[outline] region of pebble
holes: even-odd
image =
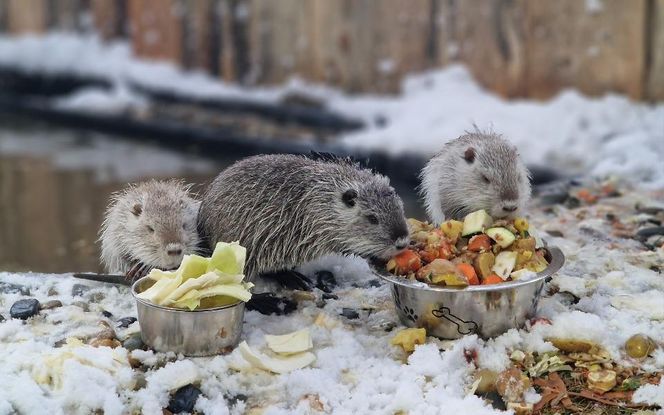
[[[70,304],[78,307],[82,309],[86,312],[89,311],[89,307],[88,303],[81,301],[75,301]]]
[[[43,310],[56,308],[64,306],[60,300],[51,300],[41,304],[40,309]]]
[[[337,295],[329,293],[325,293],[322,295],[322,299],[327,300],[331,299],[336,300],[340,299],[339,298]]]
[[[571,196],[570,196],[565,200],[564,205],[569,209],[575,209],[581,206],[581,202],[578,198]]]
[[[118,340],[114,339],[102,338],[95,338],[88,344],[94,347],[105,347],[116,348],[121,346],[121,344]]]
[[[125,328],[129,327],[132,324],[137,321],[137,318],[133,317],[125,317],[118,320],[118,327]]]
[[[655,216],[661,213],[664,213],[664,207],[650,206],[643,206],[637,205],[636,208],[637,212],[642,213],[643,213]]]
[[[654,227],[650,227],[639,229],[636,233],[637,238],[645,240],[652,236],[657,235],[664,235],[664,227],[662,226],[656,226]]]
[[[0,323],[4,321],[5,321],[5,317],[4,316],[0,314]]]
[[[13,304],[10,309],[10,314],[12,318],[18,318],[24,320],[35,315],[39,313],[40,308],[40,304],[38,300],[34,299],[22,299]]]
[[[113,316],[114,315],[110,312],[106,310],[102,310],[101,314],[105,317],[108,318],[112,318]]]
[[[339,314],[350,320],[358,319],[359,318],[359,314],[356,310],[349,308],[343,308],[341,314]]]
[[[105,298],[105,294],[101,292],[95,292],[91,294],[90,299],[93,302],[98,303],[104,300]]]
[[[31,294],[31,293],[29,288],[19,284],[15,284],[3,282],[0,282],[0,292],[6,293],[10,293],[14,294],[19,293],[22,295],[27,296]]]
[[[98,339],[114,339],[116,338],[116,334],[114,330],[110,327],[106,327],[96,335],[97,340]]]
[[[542,204],[547,205],[552,205],[561,204],[565,202],[570,195],[565,191],[563,192],[554,192],[542,194],[539,198]]]
[[[135,377],[134,379],[135,381],[133,390],[136,391],[145,388],[147,384],[146,380],[145,375],[139,372],[138,372]]]
[[[55,296],[59,295],[59,293],[57,289],[53,287],[50,287],[47,293],[48,296]]]
[[[556,237],[564,237],[564,236],[562,232],[558,230],[548,230],[545,232],[551,236]]]
[[[72,288],[71,294],[73,297],[78,296],[82,296],[86,293],[91,289],[91,287],[86,285],[80,284],[74,284]]]
[[[196,402],[199,396],[202,392],[198,388],[191,384],[189,384],[177,390],[172,396],[169,402],[167,409],[173,413],[192,412]]]
[[[655,250],[663,246],[664,246],[664,235],[653,235],[646,240],[645,244],[651,249]]]
[[[124,348],[130,351],[138,349],[144,349],[145,345],[142,340],[141,335],[140,333],[134,333],[124,340],[123,345]]]
[[[332,272],[324,270],[316,272],[316,284],[315,286],[321,290],[326,293],[331,293],[333,289],[337,284],[336,278]]]

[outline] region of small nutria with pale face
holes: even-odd
[[[177,180],[160,181],[152,180],[134,185],[114,194],[107,210],[100,234],[101,248],[101,260],[108,273],[126,274],[134,279],[146,274],[151,268],[173,269],[178,267],[184,255],[196,252],[200,241],[197,231],[196,218],[200,203],[191,196],[190,187]]]
[[[426,209],[430,219],[436,223],[440,223],[446,219],[462,219],[468,214],[477,210],[484,209],[494,218],[514,217],[530,200],[531,190],[528,171],[514,146],[497,134],[475,131],[464,135],[445,144],[442,150],[429,161],[422,171],[420,191],[425,201]]]
[[[386,260],[408,246],[409,234],[402,201],[389,184],[389,180],[346,159],[316,160],[302,156],[288,155],[261,155],[241,160],[220,173],[203,195],[198,221],[200,231],[211,248],[219,241],[238,241],[247,248],[246,275],[251,279],[261,274],[289,269],[332,253],[355,254],[365,258]]]

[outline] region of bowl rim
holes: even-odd
[[[181,309],[163,306],[155,304],[141,298],[137,297],[137,289],[140,283],[150,279],[147,275],[137,280],[132,284],[131,289],[131,293],[137,303],[150,307],[173,313],[211,313],[221,311],[227,309],[236,307],[245,303],[245,302],[239,300],[235,303],[219,307],[202,309],[198,310],[193,310]]]
[[[538,273],[536,277],[522,281],[512,281],[489,285],[472,285],[462,288],[449,288],[430,285],[422,282],[409,280],[405,278],[379,270],[374,269],[375,274],[379,277],[393,284],[408,288],[426,291],[453,293],[482,292],[499,291],[517,288],[544,280],[549,281],[554,273],[558,272],[565,263],[565,257],[562,251],[557,246],[549,246],[545,243],[543,247],[551,256],[551,260],[548,267],[544,270]]]

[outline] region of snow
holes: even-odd
[[[476,367],[499,371],[509,367],[513,351],[543,352],[556,350],[548,340],[553,337],[591,340],[604,348],[616,363],[629,367],[636,365],[646,372],[664,371],[664,350],[660,349],[640,363],[626,357],[623,344],[632,335],[640,332],[656,339],[664,332],[664,321],[658,313],[655,295],[664,291],[661,275],[649,269],[650,264],[664,262],[664,250],[644,252],[636,241],[616,239],[611,244],[605,243],[611,225],[596,218],[604,217],[609,205],[600,204],[577,211],[557,207],[555,216],[533,207],[528,221],[537,229],[558,229],[564,232],[567,245],[559,244],[566,253],[567,264],[551,283],[559,292],[541,298],[538,316],[550,319],[552,324],[537,324],[529,328],[513,329],[493,339],[481,339],[472,334],[457,341],[441,341],[430,337],[408,357],[388,343],[395,332],[385,332],[385,322],[399,325],[388,284],[375,287],[364,284],[370,279],[366,262],[356,257],[331,256],[299,268],[308,276],[323,268],[333,272],[340,284],[335,293],[340,297],[319,307],[312,301],[301,302],[298,311],[288,316],[266,316],[247,311],[242,336],[255,350],[266,353],[265,334],[281,334],[304,328],[311,332],[316,360],[310,367],[277,376],[248,365],[236,350],[229,354],[206,358],[188,358],[170,353],[155,353],[151,351],[98,348],[82,345],[72,351],[69,345],[54,347],[62,338],[89,338],[100,331],[99,320],[107,321],[137,314],[128,290],[87,281],[92,293],[106,294],[85,313],[71,303],[82,298],[70,296],[73,283],[82,283],[66,275],[49,275],[0,273],[0,281],[28,286],[34,297],[44,302],[53,288],[65,306],[41,314],[25,322],[10,319],[0,324],[0,409],[39,413],[41,407],[53,408],[54,413],[84,413],[99,409],[107,413],[138,411],[147,414],[160,414],[173,390],[192,382],[203,391],[195,407],[207,414],[237,414],[260,409],[267,414],[307,414],[319,406],[329,413],[393,413],[399,411],[422,414],[501,414],[476,395],[468,394]],[[627,193],[623,198],[610,199],[613,212],[632,212],[635,200],[651,204],[646,192]],[[661,397],[661,386],[641,386],[634,399],[656,404]],[[45,364],[63,353],[73,354],[59,366],[49,367],[47,379],[60,379],[58,388],[52,382],[40,383]],[[146,386],[135,388],[140,374],[126,366],[127,355],[142,362]],[[7,310],[22,294],[0,293],[0,314],[8,317]],[[360,311],[360,319],[350,321],[339,315],[345,306]],[[136,324],[126,329],[116,328],[119,340],[137,331]],[[653,307],[635,307],[629,298],[647,299]],[[468,363],[463,353],[467,350],[477,351],[477,363]],[[525,396],[530,403],[539,400],[536,392],[530,389]],[[637,220],[638,214],[621,213],[626,223]],[[581,299],[573,305],[564,294],[573,293]],[[110,311],[115,317],[110,320],[100,316],[101,309]],[[584,232],[578,215],[595,233]],[[29,400],[23,392],[31,391]]]

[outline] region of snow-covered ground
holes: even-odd
[[[661,346],[651,357],[639,363],[625,356],[624,340],[639,332],[662,342],[664,330],[664,278],[650,267],[664,266],[664,249],[648,252],[638,241],[617,237],[606,213],[615,213],[629,230],[645,218],[633,210],[634,203],[657,203],[642,194],[629,193],[624,198],[604,199],[594,206],[571,210],[556,205],[554,215],[536,207],[531,213],[531,221],[541,232],[557,230],[565,237],[547,237],[548,241],[561,247],[567,256],[567,264],[550,285],[560,290],[541,299],[538,317],[550,318],[552,325],[538,324],[529,329],[512,330],[492,340],[482,340],[473,334],[453,343],[430,338],[408,358],[389,342],[399,325],[387,285],[357,288],[372,277],[364,261],[329,258],[302,268],[308,275],[321,268],[333,271],[340,284],[337,300],[329,299],[322,308],[315,301],[301,300],[299,309],[289,316],[266,316],[247,311],[242,335],[254,349],[265,348],[264,334],[281,334],[306,327],[312,330],[316,360],[311,367],[278,376],[248,367],[237,350],[229,355],[210,358],[189,358],[169,354],[72,344],[61,345],[66,338],[88,339],[105,328],[98,323],[103,320],[114,326],[119,318],[137,315],[128,289],[87,282],[91,290],[73,298],[72,285],[82,282],[66,275],[31,275],[0,273],[0,282],[18,284],[30,289],[30,294],[0,292],[0,314],[8,318],[8,308],[20,298],[33,297],[43,302],[58,298],[65,306],[45,311],[25,322],[13,319],[0,323],[0,414],[19,413],[87,413],[100,408],[107,414],[120,414],[133,410],[148,414],[160,414],[174,389],[192,382],[199,386],[203,394],[195,407],[206,414],[249,413],[282,414],[316,413],[315,407],[332,414],[370,413],[383,414],[405,411],[414,414],[500,414],[480,398],[468,393],[476,366],[498,371],[508,367],[512,351],[539,352],[555,350],[547,338],[558,337],[590,340],[604,347],[616,363],[626,366],[637,365],[647,372],[664,371],[664,350]],[[662,406],[662,385],[641,387],[634,398]],[[137,322],[124,329],[115,329],[121,342],[139,330]],[[359,311],[359,319],[350,320],[340,315],[344,307]],[[466,360],[463,350],[477,349],[477,365]],[[128,355],[143,363],[138,369],[130,368]],[[77,301],[86,303],[90,311],[84,312]],[[532,391],[528,396],[535,402],[539,397]],[[112,312],[112,317],[102,316],[101,310]],[[570,303],[570,293],[581,300]]]
[[[622,345],[631,334],[644,333],[661,342],[664,338],[664,278],[651,267],[664,267],[664,250],[647,251],[636,241],[616,236],[606,213],[613,213],[629,228],[645,220],[632,209],[636,202],[654,204],[662,199],[664,183],[664,105],[637,104],[617,95],[592,100],[570,90],[547,102],[506,101],[480,89],[464,68],[454,67],[408,78],[401,96],[348,96],[332,89],[296,81],[279,88],[246,89],[222,83],[201,73],[183,74],[169,65],[134,60],[125,44],[102,45],[96,39],[59,34],[42,38],[0,39],[0,64],[14,64],[34,71],[75,72],[113,79],[121,89],[127,80],[202,96],[234,97],[276,102],[290,91],[302,91],[325,99],[328,108],[365,120],[370,127],[341,138],[349,146],[377,148],[396,153],[404,151],[435,152],[442,143],[473,127],[491,128],[515,142],[527,162],[561,167],[568,171],[617,176],[649,189],[575,210],[556,205],[553,214],[536,207],[529,214],[536,229],[561,231],[565,237],[547,236],[549,243],[562,247],[568,263],[550,284],[560,290],[540,300],[539,316],[551,319],[552,325],[539,324],[530,329],[512,330],[490,341],[468,336],[457,342],[444,342],[431,338],[406,359],[402,352],[388,343],[395,333],[385,329],[398,323],[387,286],[356,288],[370,277],[365,262],[330,258],[304,268],[309,274],[318,268],[331,269],[342,283],[335,299],[320,307],[313,301],[302,301],[297,312],[287,316],[266,316],[247,311],[242,335],[254,349],[264,348],[263,334],[280,334],[310,326],[317,360],[311,367],[278,376],[247,367],[238,353],[210,358],[187,358],[170,354],[82,345],[66,338],[87,339],[102,330],[101,320],[115,326],[118,318],[137,315],[128,289],[85,282],[93,289],[73,297],[73,285],[80,282],[69,276],[0,273],[0,283],[18,284],[30,289],[30,295],[0,290],[0,314],[8,320],[0,323],[0,414],[23,413],[87,414],[99,408],[107,414],[135,412],[161,414],[173,389],[194,382],[203,391],[196,408],[207,415],[232,413],[303,414],[321,411],[338,414],[390,414],[403,411],[413,414],[488,414],[501,413],[468,391],[476,365],[465,360],[464,350],[477,349],[477,367],[500,370],[509,366],[511,351],[538,352],[553,350],[549,337],[569,337],[594,341],[606,349],[615,362],[652,372],[664,370],[664,351],[661,347],[642,363],[627,358]],[[9,319],[9,309],[16,300],[30,297],[45,302],[56,298],[65,304],[25,321]],[[76,96],[63,105],[86,106],[92,100],[99,109],[136,104],[135,99],[116,88],[117,99],[94,92]],[[664,385],[640,387],[634,399],[663,406]],[[127,328],[115,329],[121,342],[139,330],[136,322]],[[340,315],[342,308],[358,310],[360,319],[350,320]],[[137,368],[130,367],[129,356],[141,363]],[[101,315],[102,309],[112,313],[112,318]],[[580,299],[571,303],[570,294]]]
[[[401,96],[350,96],[331,88],[294,79],[285,85],[274,87],[247,88],[225,83],[201,72],[182,72],[170,64],[139,60],[133,57],[127,43],[104,44],[95,37],[64,34],[51,34],[43,37],[0,38],[0,65],[13,65],[29,71],[52,73],[76,73],[110,80],[116,85],[112,91],[90,90],[81,91],[61,101],[62,107],[98,111],[119,111],[130,105],[143,105],[142,101],[125,88],[130,81],[191,96],[234,98],[267,102],[277,102],[290,93],[297,92],[320,98],[329,109],[366,122],[368,128],[342,136],[342,142],[348,146],[377,149],[395,154],[406,152],[433,154],[446,142],[473,128],[492,129],[515,143],[527,163],[552,166],[573,174],[620,175],[650,188],[664,187],[664,104],[651,105],[634,102],[623,96],[609,95],[599,98],[588,98],[570,89],[549,101],[519,100],[508,101],[482,89],[462,66],[455,66],[409,77],[404,81]]]

